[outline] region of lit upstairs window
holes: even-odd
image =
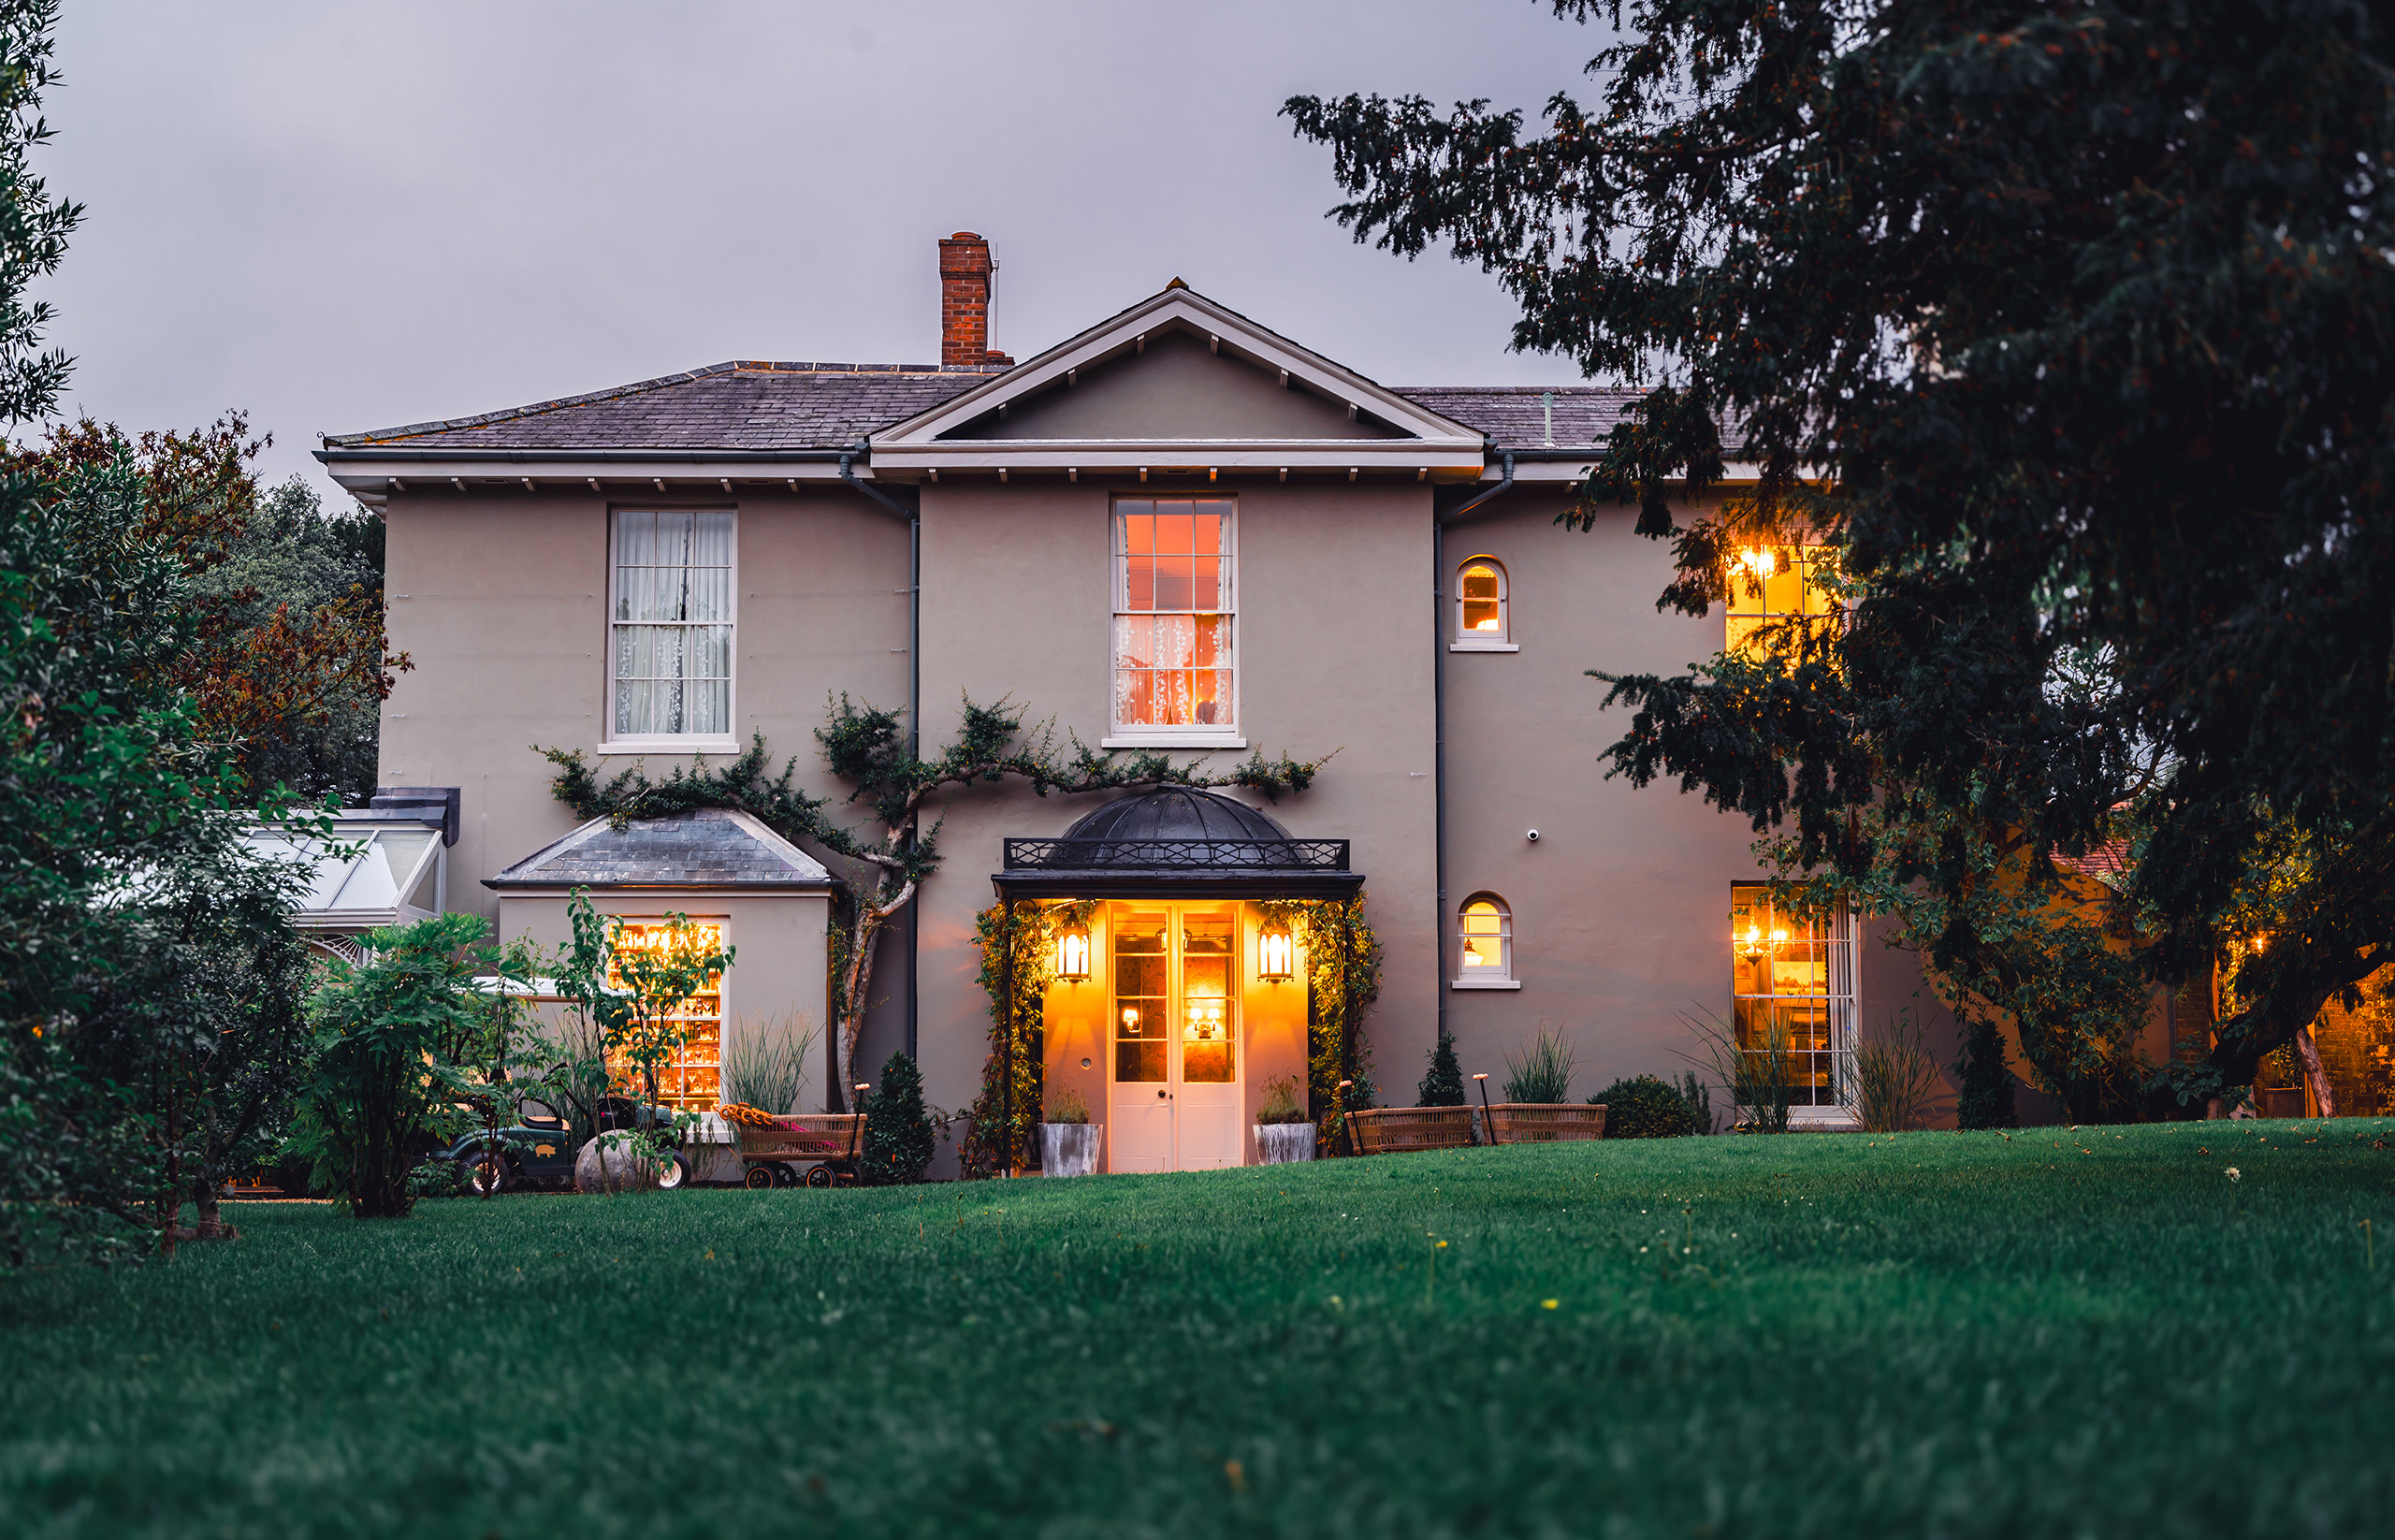
[[[1725,650],[1759,660],[1773,653],[1793,654],[1802,634],[1818,633],[1836,612],[1836,600],[1820,579],[1830,564],[1830,553],[1817,545],[1785,545],[1745,546],[1734,556]]]
[[[1229,499],[1123,500],[1114,507],[1113,726],[1118,730],[1227,733],[1236,728],[1234,503]]]

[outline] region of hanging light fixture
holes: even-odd
[[[1274,921],[1266,923],[1259,932],[1259,957],[1258,977],[1268,982],[1286,982],[1294,976],[1294,943],[1291,930],[1285,923]]]
[[[1067,925],[1058,933],[1056,972],[1061,980],[1075,982],[1086,981],[1090,974],[1090,936],[1086,925]]]

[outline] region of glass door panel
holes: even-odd
[[[1235,936],[1233,921],[1224,916],[1187,917],[1183,927],[1182,987],[1183,993],[1182,1080],[1189,1083],[1226,1084],[1237,1082],[1236,1016],[1230,990],[1230,966]]]
[[[1163,1082],[1168,1079],[1168,961],[1167,951],[1168,918],[1163,911],[1130,914],[1118,922],[1114,931],[1115,1016],[1115,1081],[1133,1082]]]

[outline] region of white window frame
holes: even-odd
[[[1522,986],[1516,970],[1514,918],[1510,904],[1495,892],[1481,891],[1468,895],[1458,908],[1451,923],[1458,950],[1456,973],[1449,987],[1459,990],[1519,990]],[[1500,965],[1496,969],[1467,969],[1462,961],[1467,941],[1464,921],[1473,906],[1484,903],[1493,906],[1499,920]]]
[[[741,744],[737,724],[739,639],[740,518],[737,505],[667,506],[652,503],[612,505],[607,511],[605,541],[607,587],[603,626],[602,730],[598,754],[631,755],[659,752],[684,753],[738,753]],[[621,569],[617,530],[623,514],[728,514],[733,517],[732,558],[727,580],[732,637],[727,691],[727,719],[736,730],[718,734],[619,734],[615,732],[617,651],[615,637],[618,624],[642,624],[616,620]]]
[[[1519,652],[1519,647],[1511,639],[1510,575],[1503,562],[1492,555],[1481,552],[1458,563],[1454,573],[1454,636],[1448,647],[1451,652]],[[1494,570],[1498,583],[1497,605],[1501,627],[1495,633],[1471,632],[1465,629],[1463,582],[1466,572],[1480,564]]]
[[[1856,917],[1852,909],[1841,904],[1824,925],[1818,944],[1823,947],[1823,981],[1822,994],[1739,993],[1736,986],[1736,955],[1741,946],[1750,944],[1732,927],[1732,1020],[1735,1024],[1740,1005],[1746,1001],[1820,1000],[1828,1037],[1826,1049],[1800,1051],[1820,1059],[1830,1078],[1833,1099],[1827,1102],[1791,1103],[1790,1124],[1843,1126],[1855,1123],[1856,1054],[1859,1028],[1859,1002]],[[1734,909],[1741,891],[1768,890],[1765,882],[1742,880],[1732,885]],[[1766,936],[1758,943],[1768,948],[1774,943]]]
[[[1244,749],[1248,745],[1241,731],[1243,679],[1239,610],[1239,511],[1237,496],[1225,493],[1168,490],[1153,493],[1124,493],[1109,500],[1107,533],[1110,603],[1106,639],[1106,691],[1109,730],[1101,748],[1169,748]],[[1127,607],[1127,549],[1122,504],[1134,501],[1150,503],[1217,501],[1229,505],[1224,523],[1223,604],[1215,610],[1191,613],[1219,614],[1228,619],[1230,632],[1231,719],[1228,723],[1183,726],[1125,724],[1117,721],[1120,619],[1132,614],[1185,613],[1171,611],[1130,612]]]

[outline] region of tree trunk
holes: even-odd
[[[2316,1045],[2313,1031],[2307,1026],[2297,1033],[2294,1039],[2306,1077],[2314,1095],[2319,1116],[2326,1118],[2337,1116],[2334,1093]]]

